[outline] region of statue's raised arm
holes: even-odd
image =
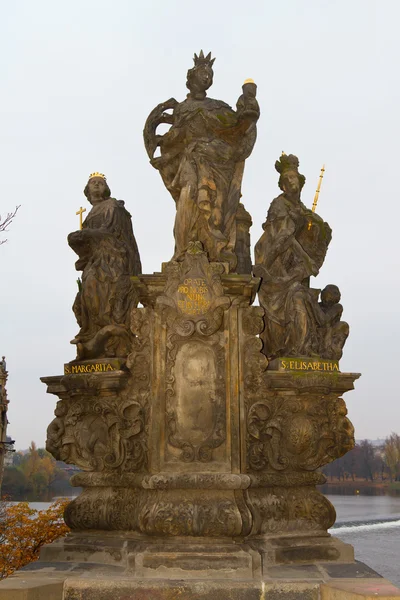
[[[177,211],[174,230],[175,242],[174,260],[181,260],[191,241],[201,241],[210,260],[228,262],[231,273],[235,271],[238,260],[235,250],[237,225],[236,221],[241,193],[241,184],[245,159],[251,154],[256,138],[256,125],[260,112],[256,97],[256,84],[248,79],[243,86],[243,92],[237,102],[236,111],[224,102],[207,98],[206,92],[213,82],[213,60],[210,53],[205,57],[202,51],[194,57],[194,67],[187,72],[187,85],[189,93],[183,102],[178,103],[173,99],[158,105],[150,114],[145,124],[144,135],[145,144],[151,163],[160,173],[165,185],[175,201]],[[172,123],[169,131],[160,137],[156,131],[160,123]],[[153,157],[158,146],[160,150],[160,157]],[[165,113],[169,109],[173,109],[172,115]]]

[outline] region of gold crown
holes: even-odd
[[[90,173],[89,180],[92,178],[96,177],[100,177],[104,179],[106,182],[106,176],[103,174],[99,172],[95,172],[91,174]]]
[[[245,80],[244,83],[245,84],[251,83],[255,83],[253,79],[249,78]]]

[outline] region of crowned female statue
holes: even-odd
[[[262,335],[264,346],[263,350],[269,359],[281,356],[314,356],[329,355],[329,349],[325,348],[325,352],[321,353],[327,318],[318,304],[319,291],[309,287],[309,279],[311,275],[316,276],[324,261],[332,233],[329,225],[302,203],[300,199],[301,190],[305,182],[305,177],[298,172],[299,161],[296,156],[283,154],[274,166],[280,175],[279,186],[283,193],[272,201],[268,212],[267,219],[263,226],[264,232],[255,247],[255,261],[254,274],[263,278],[259,292],[260,303],[265,312],[265,329]]]
[[[131,216],[124,206],[124,202],[111,197],[111,192],[104,175],[100,173],[92,173],[83,192],[92,206],[80,230],[72,233],[68,237],[69,246],[80,256],[75,266],[78,271],[83,271],[81,284],[73,307],[80,329],[72,343],[77,345],[77,359],[116,357],[124,357],[129,353],[131,335],[129,327],[130,309],[134,300],[130,277],[141,273],[141,262],[131,223]]]
[[[180,103],[173,99],[159,105],[151,112],[145,124],[144,135],[145,144],[152,166],[159,170],[165,185],[176,202],[176,216],[174,229],[175,245],[174,260],[181,260],[191,241],[201,241],[211,261],[228,262],[231,273],[236,270],[237,258],[235,253],[236,233],[236,219],[241,193],[241,185],[245,159],[251,154],[256,138],[256,123],[259,117],[259,108],[256,98],[256,85],[250,80],[243,85],[243,93],[238,100],[235,111],[223,101],[207,98],[206,92],[213,82],[213,64],[215,59],[211,59],[211,52],[205,57],[202,51],[194,57],[194,67],[187,72],[187,84],[189,91],[187,98]],[[155,134],[159,123],[167,123],[173,125],[163,137]],[[162,154],[158,157],[153,157],[158,145]],[[173,109],[172,115],[165,113],[166,109]]]

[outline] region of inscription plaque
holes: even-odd
[[[122,367],[122,363],[125,362],[117,358],[110,358],[104,359],[82,361],[78,361],[64,364],[64,375],[74,374],[78,374],[101,373],[120,370]]]
[[[276,369],[280,371],[314,371],[329,373],[336,372],[340,372],[339,366],[339,362],[336,360],[325,359],[312,357],[313,358],[301,357],[281,357],[270,362],[269,369]]]
[[[207,313],[210,307],[211,301],[211,297],[206,279],[202,278],[186,278],[178,285],[178,298],[177,302],[178,308],[183,314],[194,316],[199,315],[203,315]]]

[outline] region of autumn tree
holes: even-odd
[[[4,493],[8,496],[13,499],[17,499],[23,496],[32,492],[33,488],[32,483],[28,479],[22,470],[16,466],[9,466],[5,468],[4,473],[2,489]]]
[[[376,448],[370,441],[364,440],[358,444],[350,451],[342,457],[323,467],[322,472],[333,481],[335,477],[340,481],[345,481],[350,479],[354,482],[356,479],[363,478],[372,482],[378,478],[384,479],[385,463],[381,456],[382,452],[380,448]]]
[[[13,457],[13,465],[5,468],[3,483],[3,492],[12,499],[33,499],[47,498],[48,494],[51,492],[61,495],[71,490],[68,481],[70,476],[62,467],[58,465],[54,457],[43,448],[37,448],[35,443],[32,442],[27,453],[16,452]]]
[[[21,464],[21,469],[27,478],[32,484],[33,491],[36,495],[40,495],[49,488],[55,477],[56,465],[54,458],[52,458],[50,454],[45,451],[42,452],[37,449],[35,442],[32,441],[27,455]]]
[[[69,530],[63,519],[63,512],[70,501],[65,500],[55,502],[46,510],[38,511],[30,508],[28,503],[23,502],[15,504],[11,504],[4,501],[0,501],[0,580],[6,577],[27,564],[38,559],[41,547],[67,534]]]
[[[375,452],[374,448],[372,444],[369,440],[365,439],[359,445],[360,450],[361,468],[361,474],[366,480],[370,479],[373,483],[375,475]]]
[[[387,466],[389,471],[390,481],[396,480],[400,480],[400,437],[397,433],[393,433],[386,439],[384,447],[384,452],[385,462]]]

